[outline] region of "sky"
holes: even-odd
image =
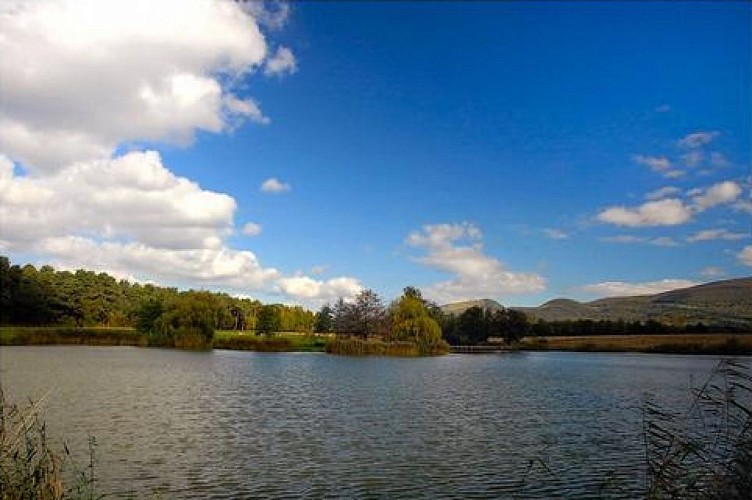
[[[410,284],[438,303],[487,297],[512,306],[537,305],[559,296],[589,301],[598,297],[645,294],[749,275],[752,267],[752,3],[741,1],[688,2],[378,1],[239,2],[214,0],[117,1],[9,0],[0,6],[0,251],[15,263],[101,271],[135,281],[216,291],[313,308],[371,287],[388,302]]]

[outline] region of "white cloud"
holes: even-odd
[[[170,249],[154,247],[135,242],[124,243],[112,241],[97,241],[86,237],[65,236],[44,238],[35,241],[31,250],[49,255],[59,267],[71,269],[81,267],[120,274],[131,274],[141,279],[147,278],[170,283],[230,287],[240,290],[260,290],[273,284],[281,275],[276,269],[262,267],[254,254],[249,251],[236,251],[225,248],[211,249]]]
[[[256,236],[261,234],[262,230],[262,226],[259,224],[253,222],[249,222],[244,225],[242,229],[242,233],[247,236]]]
[[[671,106],[667,104],[661,104],[663,105],[656,106],[654,109],[655,112],[660,113],[667,113],[671,111]]]
[[[743,264],[747,266],[752,267],[752,245],[750,246],[746,246],[737,256],[738,260]]]
[[[298,68],[296,58],[290,49],[285,47],[279,47],[272,57],[268,58],[265,63],[264,73],[268,76],[276,75],[277,76],[281,76],[285,74],[291,74],[296,72]]]
[[[645,199],[654,201],[665,198],[674,196],[680,193],[681,191],[679,188],[671,186],[667,186],[651,192],[650,192],[645,195]]]
[[[699,131],[701,132],[690,133],[678,141],[679,147],[683,148],[692,149],[701,147],[707,145],[717,138],[721,134],[717,131]]]
[[[498,297],[513,294],[532,293],[544,290],[546,286],[544,278],[534,273],[523,273],[511,271],[499,260],[483,253],[482,234],[476,226],[469,223],[426,225],[421,230],[412,233],[405,239],[408,245],[425,249],[426,255],[415,260],[432,268],[454,275],[453,279],[437,283],[424,289],[426,296],[441,303],[485,297]]]
[[[305,276],[295,276],[277,280],[277,285],[280,291],[286,295],[298,299],[306,300],[327,301],[335,300],[339,298],[351,298],[357,295],[363,288],[360,282],[353,278],[343,277],[326,280],[318,280]]]
[[[663,172],[667,171],[672,168],[672,163],[668,158],[664,157],[657,157],[642,155],[634,155],[633,159],[636,163],[650,167],[653,170],[657,172]]]
[[[37,172],[50,172],[64,167],[74,161],[108,157],[118,144],[128,141],[165,141],[181,144],[190,143],[196,130],[220,132],[234,126],[244,118],[264,122],[264,118],[254,101],[240,97],[222,84],[260,67],[267,54],[266,42],[254,18],[236,2],[213,0],[170,0],[132,2],[71,0],[67,1],[38,0],[26,2],[7,2],[0,6],[0,46],[3,87],[3,113],[0,119],[0,151]]]
[[[708,266],[699,271],[699,275],[710,278],[717,278],[725,276],[727,273],[721,268],[713,266]]]
[[[646,226],[668,226],[682,224],[690,220],[692,216],[692,210],[680,200],[675,198],[648,202],[636,208],[629,208],[621,206],[610,207],[604,210],[596,216],[599,221],[621,226],[637,227]]]
[[[601,297],[636,296],[641,295],[652,295],[676,289],[684,288],[698,285],[700,283],[688,280],[680,279],[663,279],[665,280],[638,283],[634,283],[619,281],[613,281],[591,284],[580,287],[581,291]]]
[[[686,238],[688,242],[694,242],[718,240],[734,241],[744,239],[749,237],[749,234],[745,233],[737,233],[729,231],[725,229],[710,229],[706,230],[702,230]]]
[[[556,240],[561,240],[568,239],[570,235],[565,232],[558,229],[551,228],[543,229],[543,232],[548,238]]]
[[[262,192],[269,193],[278,194],[292,190],[290,184],[282,182],[276,178],[269,178],[261,183],[260,189]]]
[[[16,175],[9,160],[0,154],[0,219],[3,229],[0,239],[7,246],[15,246],[41,238],[73,235],[86,236],[99,235],[108,239],[137,240],[147,245],[173,249],[219,248],[222,240],[232,231],[232,220],[236,205],[235,200],[227,195],[205,190],[195,183],[185,178],[176,176],[163,166],[158,152],[131,152],[119,158],[75,163],[46,177],[39,178]]]
[[[742,192],[742,188],[736,183],[732,181],[725,181],[709,187],[701,194],[697,194],[692,198],[698,210],[702,211],[718,205],[732,203],[738,199]]]

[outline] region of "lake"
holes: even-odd
[[[314,354],[272,354],[226,351],[195,352],[127,347],[17,346],[0,348],[0,377],[7,396],[17,402],[47,396],[44,417],[53,436],[64,437],[84,464],[89,434],[96,438],[97,472],[102,492],[118,497],[148,497],[159,490],[163,498],[302,497],[416,498],[561,497],[638,497],[644,482],[645,459],[641,433],[641,408],[647,394],[667,408],[686,408],[690,387],[704,380],[719,359],[711,356],[534,352],[488,355],[453,355],[431,358],[363,358]]]

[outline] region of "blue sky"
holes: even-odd
[[[750,183],[751,4],[742,2],[303,2],[244,5],[198,0],[177,17],[170,14],[179,5],[95,8],[81,1],[55,11],[44,2],[21,2],[0,18],[0,49],[11,56],[2,66],[0,165],[5,164],[0,191],[0,249],[14,261],[100,269],[135,279],[187,287],[205,287],[268,300],[318,305],[368,286],[390,300],[409,284],[440,302],[486,296],[510,305],[535,305],[560,295],[579,299],[652,292],[749,274],[752,263]],[[76,43],[65,41],[66,28],[76,33]],[[35,69],[34,59],[57,62]],[[150,11],[148,24],[133,10]]]

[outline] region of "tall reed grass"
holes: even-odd
[[[720,362],[702,386],[695,389],[691,405],[684,414],[660,407],[651,401],[646,402],[643,412],[643,434],[645,441],[647,469],[645,497],[651,499],[663,498],[746,500],[752,498],[752,367],[738,361],[726,359]]]
[[[79,470],[72,458],[67,446],[63,445],[63,451],[53,450],[46,426],[39,417],[45,398],[22,407],[8,402],[0,385],[0,500],[30,499],[51,500],[71,499],[92,500],[101,498],[96,489],[96,479],[94,473],[94,440],[90,438],[89,449],[90,459],[86,470]],[[71,471],[68,477],[73,479],[70,485],[66,488],[64,469]]]

